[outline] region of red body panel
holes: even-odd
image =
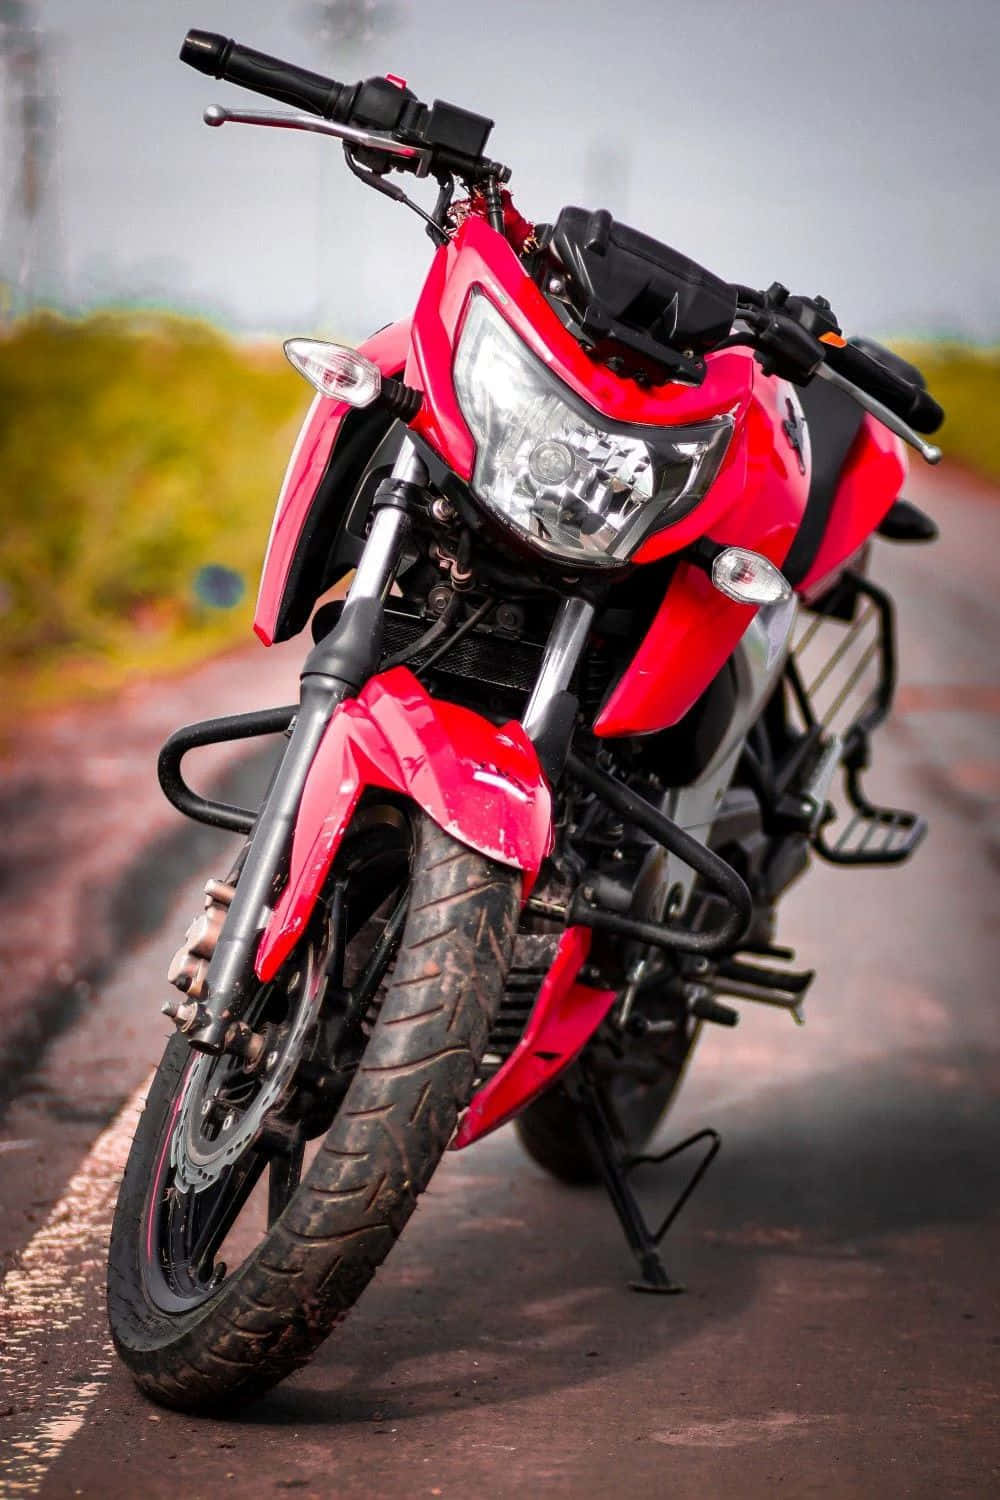
[[[304,420],[282,484],[265,555],[253,625],[256,634],[266,647],[273,643],[291,563],[310,510],[344,420],[353,407],[317,393]],[[376,363],[385,375],[398,375],[405,363],[411,327],[407,321],[386,327],[359,346],[360,351]]]
[[[908,470],[905,448],[901,440],[874,417],[866,415],[844,468],[827,528],[812,567],[803,580],[799,592],[808,600],[818,597],[834,580],[837,573],[857,552],[881,521],[900,492]]]
[[[796,393],[786,382],[764,375],[750,353],[734,349],[706,356],[707,376],[698,389],[672,383],[645,389],[590,359],[556,316],[503,237],[473,215],[435,256],[412,322],[394,325],[360,347],[388,374],[399,374],[425,395],[412,426],[465,481],[473,474],[475,447],[456,400],[452,377],[454,351],[473,288],[487,295],[530,350],[579,396],[615,421],[680,426],[726,412],[734,418],[733,440],[710,492],[691,514],[647,539],[633,559],[639,565],[670,557],[700,537],[751,549],[782,565],[801,521],[810,485],[782,428]],[[262,938],[255,965],[260,979],[272,978],[304,929],[361,794],[370,785],[407,794],[441,825],[471,847],[524,871],[527,894],[551,843],[551,800],[533,748],[518,724],[497,728],[464,708],[431,700],[409,671],[399,668],[377,677],[335,713],[315,759],[301,802],[288,882]],[[596,734],[609,737],[656,732],[674,724],[694,705],[737,646],[755,611],[718,593],[702,568],[681,562],[651,626],[595,723]],[[570,928],[564,933],[521,1042],[502,1068],[474,1097],[455,1140],[456,1147],[466,1146],[510,1118],[545,1089],[586,1044],[610,1010],[615,994],[576,983],[591,942],[586,929]],[[867,416],[849,458],[819,553],[799,591],[808,599],[821,592],[870,535],[897,495],[906,470],[901,445],[885,428]],[[272,641],[295,550],[349,407],[318,397],[308,415],[282,488],[261,584],[254,629],[265,643]]]
[[[472,288],[484,291],[527,346],[581,397],[613,419],[637,424],[680,425],[729,411],[737,423],[726,459],[708,495],[691,514],[650,538],[636,554],[636,563],[653,562],[680,550],[699,537],[751,547],[779,565],[787,554],[805,507],[809,484],[781,430],[793,392],[785,382],[764,376],[749,352],[733,350],[708,355],[704,384],[695,388],[671,383],[647,389],[617,376],[588,357],[558,318],[505,241],[482,221],[472,217],[436,256],[416,310],[405,379],[425,392],[425,403],[412,425],[464,479],[472,475],[475,445],[459,409],[452,382],[453,353]],[[674,724],[693,705],[737,645],[754,612],[719,595],[697,569],[682,566],[648,635],[594,728],[602,736],[649,733]]]
[[[452,1144],[453,1149],[462,1149],[500,1126],[545,1090],[578,1055],[605,1018],[617,994],[612,990],[600,990],[576,983],[576,977],[589,952],[591,940],[589,928],[569,927],[562,935],[555,958],[543,982],[524,1033],[515,1050],[497,1072],[473,1097]]]
[[[803,475],[781,428],[793,392],[786,382],[763,376],[752,357],[741,353],[734,356],[739,365],[729,378],[743,381],[746,393],[727,459],[704,502],[682,522],[650,537],[637,554],[636,562],[649,562],[668,555],[702,534],[721,544],[746,546],[780,566],[788,552],[804,512],[808,494],[808,474]],[[736,648],[756,610],[722,596],[699,567],[681,563],[639,649],[596,721],[595,732],[602,737],[655,732],[674,725],[694,704]],[[713,368],[725,355],[709,356],[707,361]]]
[[[335,711],[311,767],[300,804],[293,842],[289,879],[260,941],[255,966],[259,979],[271,979],[302,934],[364,788],[380,787],[404,793],[451,835],[490,858],[525,871],[523,893],[526,897],[551,844],[551,798],[531,742],[517,722],[498,728],[466,708],[432,699],[408,670],[400,666],[370,680],[357,698],[345,701]]]
[[[475,453],[474,442],[459,408],[452,381],[453,354],[470,294],[474,287],[484,291],[528,348],[580,397],[616,421],[655,425],[695,422],[732,409],[740,418],[748,406],[755,375],[751,356],[735,350],[709,356],[707,378],[699,388],[670,384],[645,388],[615,375],[605,366],[591,359],[560,321],[505,240],[480,219],[467,219],[451,242],[437,252],[413,317],[411,348],[405,375],[407,383],[423,390],[427,399],[412,425],[465,480],[472,475]],[[690,520],[669,531],[680,547],[706,528]],[[715,505],[714,489],[696,514],[707,516]],[[730,455],[724,468],[739,467],[739,459]]]
[[[647,633],[631,663],[611,693],[594,726],[596,735],[607,737],[646,733],[661,730],[675,724],[695,703],[735,649],[755,613],[756,608],[731,601],[717,591],[704,571],[690,564],[681,564]]]

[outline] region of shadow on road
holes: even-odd
[[[612,1374],[623,1381],[637,1363],[684,1368],[686,1344],[745,1325],[765,1263],[780,1256],[784,1275],[812,1282],[820,1271],[827,1301],[868,1300],[876,1324],[887,1314],[878,1305],[914,1233],[929,1295],[949,1271],[938,1255],[936,1230],[998,1222],[1000,1129],[996,1111],[1000,1055],[960,1051],[909,1053],[896,1061],[838,1072],[774,1092],[765,1106],[731,1120],[719,1160],[669,1246],[670,1265],[691,1288],[685,1297],[656,1299],[628,1292],[629,1257],[601,1192],[551,1184],[521,1156],[510,1134],[482,1148],[480,1160],[449,1160],[393,1257],[353,1315],[304,1374],[253,1407],[241,1420],[252,1425],[349,1427],[361,1423],[397,1423],[432,1414],[535,1398]],[[648,1169],[638,1186],[650,1203],[666,1198],[669,1186]],[[559,1229],[547,1237],[540,1226],[554,1222]]]

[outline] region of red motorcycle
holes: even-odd
[[[145,1392],[168,1405],[197,1410],[254,1397],[302,1364],[357,1299],[399,1235],[446,1147],[464,1148],[512,1118],[528,1154],[564,1182],[604,1181],[638,1263],[640,1290],[674,1291],[657,1246],[719,1145],[707,1129],[654,1158],[641,1153],[667,1110],[702,1024],[736,1025],[733,997],[799,1011],[811,979],[774,940],[777,901],[815,855],[846,865],[904,861],[925,831],[916,814],[874,805],[861,788],[872,732],[890,709],[894,670],[892,601],[865,574],[869,539],[930,540],[934,524],[900,496],[907,442],[932,463],[941,455],[921,439],[943,420],[917,369],[872,342],[845,338],[827,300],[733,285],[605,213],[564,207],[552,225],[529,224],[512,205],[506,168],[483,154],[493,122],[449,103],[422,104],[398,77],[345,86],[199,30],[181,48],[185,63],[306,111],[289,115],[209,108],[205,119],[315,131],[339,138],[353,174],[420,215],[436,248],[414,315],[353,348],[293,338],[285,352],[316,390],[280,494],[260,586],[254,630],[266,646],[313,626],[298,704],[199,723],[175,733],[160,754],[163,790],[183,813],[247,838],[227,878],[213,881],[169,976],[183,995],[163,1007],[175,1024],[130,1153],[110,1244],[109,1309],[115,1345]],[[181,758],[196,745],[271,734],[287,739],[262,806],[255,812],[199,796],[182,777]],[[665,1224],[648,1226],[627,1180],[633,1165],[693,1150],[699,1162]],[[393,171],[436,180],[437,204],[427,214],[389,177]],[[316,602],[349,578],[345,599]]]

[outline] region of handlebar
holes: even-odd
[[[343,96],[351,91],[348,87],[323,76],[244,46],[222,35],[199,30],[189,30],[178,55],[182,61],[208,76],[232,82],[326,119],[335,119]]]
[[[508,179],[509,169],[482,156],[493,121],[437,99],[428,107],[398,80],[378,76],[350,86],[242,45],[223,35],[195,29],[186,33],[179,59],[206,75],[239,85],[331,122],[317,128],[344,138],[357,151],[375,185],[389,168],[436,175],[444,186],[454,173],[471,184],[485,179],[492,187],[496,215],[501,216],[497,183]],[[918,371],[912,381],[855,343],[844,343],[828,303],[822,298],[791,297],[777,282],[765,293],[734,284],[737,315],[754,330],[750,340],[737,334],[725,342],[753,342],[767,369],[804,385],[818,373],[864,395],[883,408],[881,417],[891,416],[921,433],[934,433],[944,420],[943,410],[919,382]],[[306,122],[216,109],[205,113],[208,124],[221,124],[227,119],[309,128]],[[384,185],[381,190],[409,202],[398,190]]]
[[[827,347],[826,362],[838,374],[880,402],[918,432],[928,434],[936,432],[944,420],[944,410],[923,387],[906,379],[853,343],[848,343],[841,347]]]
[[[862,339],[846,341],[826,299],[790,296],[787,289],[776,283],[764,293],[736,284],[737,316],[752,328],[751,342],[763,358],[764,368],[798,384],[807,384],[816,375],[825,375],[848,390],[859,392],[909,428],[926,435],[937,431],[944,419],[944,411],[926,390],[918,370],[875,344],[870,349]]]
[[[376,131],[401,143],[421,148],[417,156],[399,158],[390,163],[399,170],[417,170],[429,160],[434,175],[455,173],[468,181],[491,175],[503,182],[509,175],[507,168],[482,156],[494,121],[437,99],[428,107],[400,82],[379,76],[354,84],[344,84],[247,47],[220,34],[191,29],[185,38],[179,59],[206,75],[232,82],[343,126]]]

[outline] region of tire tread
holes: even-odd
[[[421,815],[417,819],[411,902],[393,977],[364,1058],[333,1124],[299,1189],[267,1236],[215,1299],[190,1313],[171,1318],[154,1307],[144,1294],[137,1243],[151,1161],[188,1055],[183,1037],[170,1040],[138,1129],[116,1212],[109,1267],[109,1313],[115,1345],[142,1390],[157,1402],[187,1411],[220,1410],[250,1400],[305,1363],[359,1297],[403,1229],[453,1133],[459,1111],[468,1101],[504,984],[517,926],[520,874],[472,852]]]

